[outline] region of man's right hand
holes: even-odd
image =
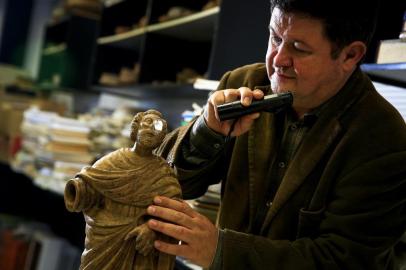
[[[207,126],[214,131],[223,135],[226,136],[228,135],[234,120],[219,121],[219,118],[216,107],[222,104],[231,102],[240,99],[244,106],[249,106],[253,99],[261,99],[264,95],[262,91],[257,89],[256,90],[252,90],[246,87],[241,87],[237,89],[232,89],[220,90],[213,93],[210,97],[208,101],[207,105],[205,109],[204,116]],[[254,113],[242,117],[238,119],[231,134],[232,137],[238,136],[248,131],[255,119],[257,119],[260,115],[260,113]]]

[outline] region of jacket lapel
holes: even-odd
[[[264,223],[261,229],[261,233],[265,233],[264,232],[278,212],[287,202],[293,194],[305,180],[307,176],[311,173],[326,151],[332,144],[337,136],[341,133],[342,130],[339,119],[344,116],[346,111],[363,95],[365,88],[371,88],[372,86],[370,82],[362,72],[358,68],[339,92],[332,103],[329,104],[327,111],[323,113],[304,139],[289,167],[275,196],[272,204],[268,212]]]
[[[248,134],[248,158],[249,180],[249,227],[251,227],[255,217],[259,197],[258,195],[266,186],[266,175],[270,165],[272,157],[274,144],[275,139],[274,114],[263,112],[260,117],[254,122],[253,127]],[[265,95],[270,93],[270,85],[265,86],[256,86],[252,89],[259,89],[263,91]]]
[[[277,213],[304,181],[321,159],[326,150],[327,150],[341,130],[339,123],[335,120],[331,120],[326,123],[321,121],[315,125],[313,129],[309,133],[307,137],[313,139],[309,140],[304,140],[303,143],[291,163],[274,198],[273,202],[268,212],[263,226],[260,232],[263,232],[268,226]]]
[[[262,113],[261,117],[254,123],[254,128],[248,134],[248,155],[249,177],[249,201],[250,223],[249,228],[254,220],[258,204],[259,194],[265,189],[267,180],[266,178],[267,172],[271,163],[272,155],[276,151],[273,151],[275,136],[275,128],[273,128],[273,122],[274,115],[269,113]]]

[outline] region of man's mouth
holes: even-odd
[[[290,74],[278,72],[276,72],[276,75],[281,78],[288,79],[294,79],[295,77],[295,76]]]

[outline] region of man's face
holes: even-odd
[[[271,87],[275,93],[290,91],[294,94],[294,108],[298,111],[302,110],[306,111],[318,106],[332,96],[344,85],[346,78],[342,70],[342,58],[333,59],[331,56],[332,45],[323,34],[323,27],[321,21],[298,14],[290,13],[283,13],[280,9],[275,8],[272,13],[270,24],[270,33],[266,60],[268,75],[271,82]]]
[[[142,119],[139,125],[137,137],[137,143],[146,147],[154,149],[159,146],[163,139],[165,135],[165,127],[164,120],[158,116],[154,114],[146,114]]]

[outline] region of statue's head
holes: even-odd
[[[131,126],[131,139],[141,145],[148,148],[154,149],[159,146],[162,142],[167,132],[167,122],[162,118],[162,114],[158,111],[154,110],[149,110],[145,112],[140,112],[135,115],[132,121]]]

